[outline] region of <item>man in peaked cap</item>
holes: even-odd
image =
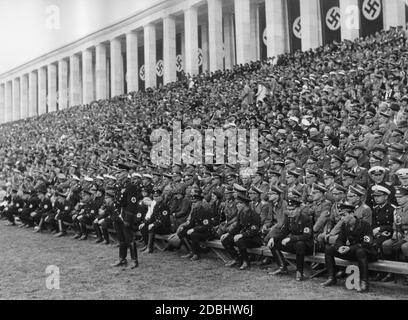
[[[393,225],[396,206],[392,204],[389,200],[389,196],[391,195],[391,190],[385,186],[381,185],[373,185],[371,188],[374,201],[375,204],[372,209],[372,224],[374,240],[374,245],[382,252],[382,245],[385,240],[391,239],[392,235],[392,229]],[[393,280],[393,275],[389,273],[386,276],[382,273],[377,273],[375,280],[378,281],[381,279],[385,282]],[[383,256],[383,258],[387,260],[391,258],[390,256]]]
[[[236,199],[236,203],[238,212],[237,223],[231,231],[224,234],[220,237],[222,244],[226,250],[233,258],[230,262],[226,263],[226,267],[232,267],[240,264],[240,270],[247,270],[250,266],[247,250],[249,248],[254,248],[262,246],[262,240],[260,234],[260,217],[250,206],[251,199],[239,192]],[[236,252],[234,246],[238,247],[239,253]]]
[[[368,176],[367,169],[359,166],[358,163],[358,156],[350,152],[346,154],[345,161],[345,165],[346,169],[357,175],[356,180],[355,178],[355,183],[360,185],[364,187],[368,187]]]
[[[279,269],[269,274],[273,275],[288,274],[287,262],[284,258],[281,251],[291,252],[296,254],[296,281],[302,281],[304,277],[303,274],[304,260],[305,254],[311,254],[313,250],[313,239],[312,222],[308,215],[304,214],[301,209],[301,201],[297,198],[293,197],[289,197],[287,203],[287,215],[286,215],[279,235],[270,239],[268,244],[273,256],[279,267]]]
[[[373,245],[373,233],[370,225],[366,221],[357,218],[353,215],[349,215],[342,219],[343,222],[337,239],[334,245],[326,245],[325,256],[326,266],[329,276],[328,280],[322,284],[324,287],[336,285],[335,270],[336,266],[335,257],[358,262],[361,280],[357,289],[358,292],[364,292],[368,291],[368,263],[377,260],[377,253],[375,248]]]
[[[253,185],[249,191],[249,197],[251,200],[250,206],[261,218],[261,233],[263,237],[267,234],[272,226],[273,219],[272,212],[267,201],[262,201],[261,196],[263,191],[257,187]]]
[[[309,215],[311,216],[312,220],[313,228],[313,232],[317,235],[323,232],[323,228],[330,216],[331,202],[326,199],[327,188],[321,183],[317,183],[312,186],[312,193],[311,198],[313,202],[310,207]]]
[[[360,185],[356,184],[357,185],[350,186],[347,195],[347,200],[350,204],[355,206],[355,210],[354,215],[358,218],[367,221],[371,226],[372,222],[372,212],[371,208],[364,203],[364,201],[366,197],[366,189]]]
[[[398,206],[395,210],[395,218],[393,223],[392,236],[391,238],[383,242],[382,249],[384,256],[388,257],[393,261],[394,254],[400,255],[400,251],[405,259],[402,261],[408,262],[408,236],[407,238],[408,230],[408,187],[397,187],[396,192],[396,197]],[[408,286],[408,276],[405,276],[404,283],[405,286]]]
[[[380,166],[374,166],[376,167],[372,167],[368,172],[371,181],[367,190],[366,203],[372,209],[375,204],[375,202],[373,196],[373,191],[372,187],[378,185],[380,185],[390,190],[392,192],[391,193],[388,199],[392,204],[396,204],[395,195],[395,189],[390,183],[386,182],[386,174],[388,170],[384,167]]]

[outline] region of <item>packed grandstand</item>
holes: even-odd
[[[408,168],[406,155],[408,147],[408,51],[405,32],[397,27],[352,41],[342,41],[304,52],[287,53],[264,61],[256,61],[228,70],[183,77],[182,81],[58,111],[0,126],[1,200],[2,217],[10,222],[40,232],[48,229],[58,236],[65,236],[68,222],[76,233],[75,238],[85,240],[92,227],[96,232],[98,242],[111,242],[107,230],[124,221],[123,215],[134,214],[130,228],[141,233],[147,251],[153,251],[151,232],[178,235],[177,247],[183,244],[193,252],[186,256],[193,261],[202,258],[196,241],[219,239],[233,258],[227,265],[248,269],[253,258],[246,255],[245,247],[269,246],[281,273],[285,272],[286,265],[279,250],[285,251],[285,247],[297,254],[329,253],[327,246],[335,245],[344,231],[342,225],[353,216],[371,226],[370,233],[354,244],[361,246],[370,244],[370,253],[378,259],[408,261]],[[204,134],[204,130],[214,128],[259,129],[259,152],[256,172],[246,176],[241,169],[248,163],[206,164],[175,164],[156,166],[151,161],[151,133],[156,129],[164,129],[171,133],[175,121],[181,122],[182,129],[195,129]],[[307,218],[301,231],[287,230],[288,213],[295,210]],[[252,242],[241,243],[239,237],[227,242],[225,234],[251,236]],[[205,212],[201,218],[194,220],[194,210],[197,200]],[[238,230],[246,213],[252,219],[246,231]],[[395,277],[390,273],[374,274],[376,280],[389,281]],[[159,204],[163,210],[156,218],[153,206]],[[297,280],[303,280],[303,270],[298,270]],[[306,246],[289,244],[309,240]],[[122,265],[126,255],[126,248],[120,254]],[[235,242],[239,249],[238,253],[232,248]],[[273,263],[268,257],[263,264]],[[126,198],[133,191],[136,197]]]

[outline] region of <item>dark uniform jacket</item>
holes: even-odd
[[[237,222],[233,229],[230,231],[230,235],[242,234],[244,239],[247,238],[258,238],[261,243],[260,230],[261,218],[257,213],[248,206],[245,206],[242,210],[238,212],[237,218]]]
[[[217,223],[214,216],[213,212],[206,206],[200,203],[192,207],[187,224],[184,229],[186,230],[194,228],[194,232],[203,233],[213,233],[213,228]]]
[[[307,242],[311,242],[312,240],[313,232],[312,227],[313,229],[312,222],[310,217],[303,213],[301,213],[295,217],[285,216],[285,219],[279,235],[279,239],[282,240],[285,238],[289,237],[292,242],[302,241]]]
[[[43,200],[44,201],[40,201],[37,212],[37,214],[41,215],[45,215],[46,214],[50,211],[52,210],[52,205],[51,200],[45,197]]]
[[[135,221],[135,225],[138,226],[142,223],[148,210],[148,206],[143,203],[143,200],[140,200],[138,203],[136,216]]]
[[[130,184],[126,187],[125,191],[122,196],[120,205],[123,209],[124,207],[124,211],[129,213],[136,214],[137,212],[138,202],[142,199],[141,188],[139,185]]]
[[[335,243],[335,247],[337,251],[341,246],[356,246],[360,247],[365,248],[375,253],[376,252],[373,246],[373,234],[372,229],[369,223],[361,219],[357,219],[353,230],[350,230],[349,224],[343,223],[342,225],[337,239]]]
[[[171,229],[170,212],[168,207],[163,201],[159,203],[158,203],[154,206],[152,214],[149,220],[146,221],[146,224],[154,224],[154,228],[159,228],[164,232],[170,233]]]
[[[392,233],[392,227],[394,220],[394,213],[396,208],[394,205],[387,201],[386,203],[381,206],[377,205],[373,207],[372,216],[372,229],[378,228],[379,227],[380,228],[379,232],[381,233],[385,231],[388,231],[391,235]]]

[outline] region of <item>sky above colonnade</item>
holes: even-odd
[[[0,74],[49,52],[107,26],[111,25],[155,4],[163,0],[0,0],[0,38],[2,42],[0,46]]]

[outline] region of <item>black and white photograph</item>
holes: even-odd
[[[194,319],[215,317],[262,318],[258,302],[276,300],[408,300],[408,0],[0,0],[0,300],[125,300],[147,304],[148,319]]]

